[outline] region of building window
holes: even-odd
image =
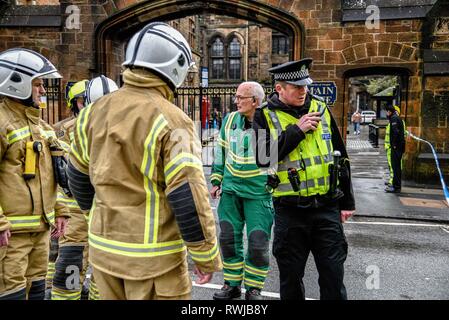
[[[189,42],[190,46],[192,49],[196,48],[196,37],[195,22],[191,19],[189,19]]]
[[[234,80],[242,79],[241,78],[241,52],[240,47],[241,49],[240,43],[236,37],[234,37],[229,44],[229,75],[229,79]]]
[[[273,36],[272,34],[272,54],[288,54],[289,50],[289,40],[287,36],[274,34]]]
[[[212,71],[211,76],[212,79],[224,79],[224,72],[225,68],[224,63],[224,45],[222,39],[218,37],[213,41],[210,52],[211,62]]]

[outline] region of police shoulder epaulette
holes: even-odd
[[[266,102],[265,102],[259,107],[262,109],[268,107],[268,103]]]

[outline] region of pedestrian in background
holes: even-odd
[[[351,118],[352,124],[353,122],[354,130],[354,135],[356,135],[360,134],[360,128],[361,118],[362,118],[361,114],[357,109],[353,114]]]

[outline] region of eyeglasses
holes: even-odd
[[[250,98],[254,98],[254,96],[242,96],[238,95],[233,97],[233,101],[237,101]]]

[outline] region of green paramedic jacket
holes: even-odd
[[[210,179],[213,186],[221,186],[223,192],[227,192],[234,193],[244,198],[259,199],[269,199],[272,195],[266,191],[265,185],[267,180],[267,175],[257,166],[253,152],[252,144],[253,134],[253,129],[246,130],[250,127],[250,123],[245,117],[237,112],[231,112],[224,120],[221,128],[217,145],[215,149],[215,156]]]

